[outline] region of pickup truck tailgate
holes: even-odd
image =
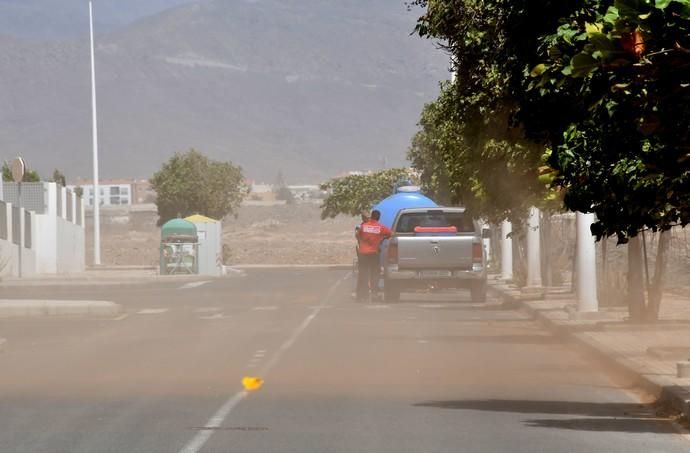
[[[397,237],[398,249],[398,264],[400,269],[460,269],[467,270],[472,268],[473,260],[473,247],[474,237],[470,235],[458,235],[456,236],[403,236]]]

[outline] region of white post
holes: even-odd
[[[588,214],[577,212],[576,217],[577,251],[576,249],[576,286],[579,312],[598,312],[598,306],[597,287],[596,274],[596,262],[595,241],[591,232],[591,226],[594,221],[594,214]]]
[[[64,187],[58,185],[58,190],[60,190],[61,194],[61,211],[62,213],[61,218],[65,219],[66,220],[68,219],[67,214],[67,189]]]
[[[101,265],[100,226],[100,202],[98,152],[97,106],[96,95],[95,62],[93,19],[93,8],[92,1],[89,1],[90,31],[91,74],[92,92],[92,119],[93,151],[93,211],[94,233],[94,265]]]
[[[512,226],[511,222],[504,220],[501,225],[501,272],[503,280],[511,280],[513,277],[513,267],[512,244],[512,239],[510,235],[512,232]]]
[[[24,214],[22,206],[22,182],[21,180],[17,182],[18,196],[18,210],[20,218],[19,224],[18,255],[18,277],[21,278],[23,277],[23,251],[25,231],[24,222],[25,221]]]
[[[532,207],[529,212],[527,228],[527,256],[528,260],[527,287],[540,287],[542,283],[541,278],[541,266],[540,243],[540,212],[536,207]]]

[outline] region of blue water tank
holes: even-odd
[[[408,208],[435,208],[439,207],[434,201],[421,194],[420,188],[416,187],[401,187],[397,189],[397,193],[385,199],[375,206],[374,209],[379,210],[381,214],[380,222],[391,229],[397,215],[400,210]]]

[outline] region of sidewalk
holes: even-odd
[[[674,294],[664,294],[659,324],[632,324],[627,321],[627,307],[601,307],[599,313],[583,315],[577,314],[575,296],[561,288],[546,289],[545,294],[524,294],[516,287],[492,277],[489,289],[502,296],[508,302],[521,305],[554,333],[580,346],[633,379],[639,387],[659,398],[661,402],[668,403],[687,416],[690,412],[690,379],[676,378],[676,362],[690,360],[690,299]]]

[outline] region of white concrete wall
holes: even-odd
[[[17,278],[18,274],[18,247],[13,243],[0,239],[0,277],[12,276]],[[22,270],[23,276],[30,276],[36,274],[36,255],[34,251],[30,249],[24,249],[22,257]]]
[[[36,242],[37,268],[38,273],[49,274],[57,274],[83,272],[85,268],[85,235],[84,228],[71,222],[67,219],[66,198],[65,188],[57,187],[56,183],[49,183],[46,190],[47,198],[47,209],[45,214],[35,216],[37,231],[35,237]],[[63,208],[61,216],[57,216],[57,190],[62,191]],[[73,209],[73,213],[77,212]]]
[[[57,229],[56,272],[59,274],[85,272],[85,237],[84,228],[62,219],[57,219]]]
[[[20,234],[12,231],[12,205],[8,203],[6,207],[8,211],[8,240],[0,239],[0,276],[12,276],[17,277],[19,274],[19,268],[18,264],[20,247],[12,242],[13,234]],[[30,276],[36,274],[36,254],[34,249],[27,249],[22,247],[22,276]],[[32,221],[32,242],[35,238],[37,232],[35,226],[35,215],[31,213]],[[21,217],[20,228],[24,228],[24,210],[21,208],[20,213]]]
[[[49,183],[46,188],[47,206],[45,214],[35,216],[36,234],[34,237],[37,259],[37,272],[43,274],[53,274],[57,273],[56,259],[57,255],[57,234],[56,236],[58,218],[57,215],[57,185],[54,183]]]
[[[64,188],[60,188],[54,183],[46,183],[46,210],[44,214],[37,215],[32,213],[32,249],[24,249],[23,264],[24,275],[39,274],[54,274],[83,272],[85,268],[85,228],[67,220],[66,197]],[[0,252],[1,256],[0,265],[6,260],[11,261],[4,272],[1,268],[0,275],[17,275],[17,247],[12,244],[11,234],[7,243]],[[63,192],[62,216],[57,216],[57,194],[59,190]],[[9,204],[8,227],[9,232],[12,226],[11,207]],[[76,208],[71,211],[76,215]],[[82,226],[83,222],[83,209],[82,211]]]
[[[218,258],[222,259],[222,225],[219,221],[214,223],[195,223],[199,237],[199,252],[198,261],[199,265],[198,270],[200,275],[218,276],[222,275],[223,267],[218,265]]]

